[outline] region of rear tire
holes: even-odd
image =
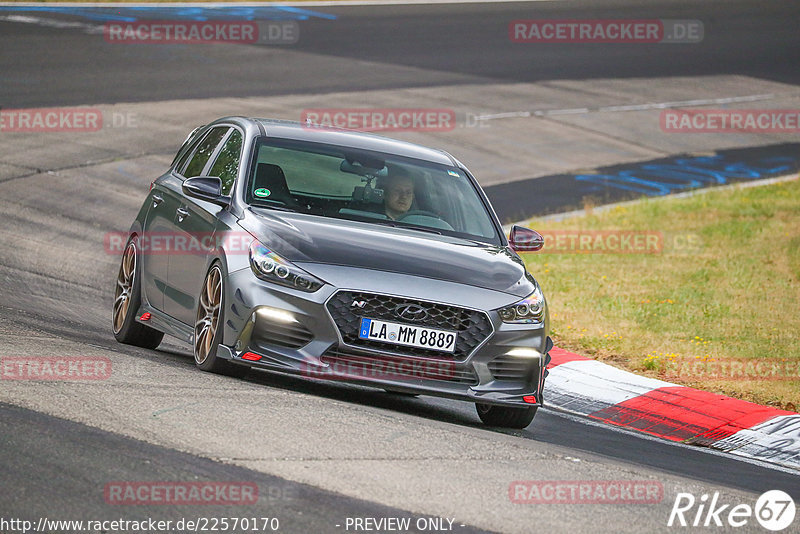
[[[224,322],[224,278],[220,265],[216,262],[209,270],[205,278],[198,303],[193,340],[193,353],[196,365],[201,370],[240,378],[246,375],[249,368],[243,365],[233,364],[217,356],[217,350],[221,341]]]
[[[537,406],[522,408],[506,407],[486,404],[476,403],[476,410],[480,418],[485,424],[489,426],[520,429],[526,428],[533,420],[538,408]]]
[[[136,321],[136,314],[141,304],[141,277],[138,263],[137,242],[135,238],[129,241],[123,253],[115,291],[115,297],[112,316],[112,326],[115,337],[118,342],[149,349],[155,349],[163,339],[164,333],[149,327]]]

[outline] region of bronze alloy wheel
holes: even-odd
[[[136,248],[134,243],[130,242],[124,252],[117,280],[113,310],[113,325],[114,333],[118,334],[122,329],[130,307],[136,273]]]
[[[218,328],[222,297],[222,277],[220,268],[216,265],[208,272],[200,297],[194,331],[194,355],[196,363],[201,366],[208,358],[214,345],[214,341]]]
[[[119,272],[115,286],[112,322],[114,336],[120,342],[145,348],[154,349],[159,345],[164,335],[161,331],[151,328],[135,319],[139,309],[143,306],[140,279],[141,274],[138,258],[139,252],[136,239],[134,236],[127,245],[123,252]]]

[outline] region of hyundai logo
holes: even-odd
[[[421,306],[413,304],[403,304],[398,306],[394,309],[394,313],[399,317],[411,321],[420,321],[426,318],[428,314],[427,310]]]

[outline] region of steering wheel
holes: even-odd
[[[453,227],[446,221],[436,214],[432,212],[424,210],[412,210],[399,217],[397,220],[401,222],[412,220],[412,224],[416,224],[421,226],[452,231]],[[413,220],[415,218],[424,218],[421,220]],[[430,222],[424,220],[429,218]]]
[[[403,221],[406,217],[417,216],[422,216],[429,217],[441,220],[440,216],[432,212],[424,210],[410,210],[397,219],[399,221]]]

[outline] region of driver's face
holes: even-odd
[[[390,181],[386,189],[385,203],[387,210],[387,215],[395,218],[407,212],[411,207],[414,197],[414,186],[412,181],[407,178],[398,178]]]

